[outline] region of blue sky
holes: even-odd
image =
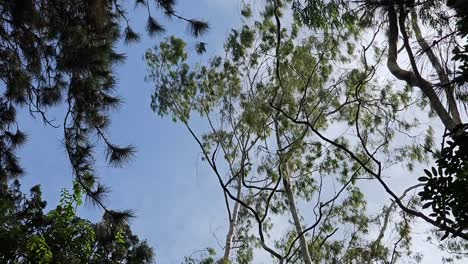
[[[153,39],[145,38],[139,43],[128,46],[122,44],[118,46],[118,51],[125,52],[128,58],[125,63],[116,68],[119,83],[118,90],[125,103],[121,109],[112,115],[112,125],[108,132],[116,144],[134,144],[138,150],[135,160],[123,168],[109,168],[103,161],[104,151],[98,152],[101,161],[98,165],[102,182],[113,189],[109,199],[109,207],[116,209],[134,209],[138,217],[132,221],[132,229],[143,239],[147,239],[155,249],[158,263],[180,263],[185,255],[189,255],[195,250],[216,245],[212,233],[223,234],[225,219],[223,196],[208,168],[201,162],[199,149],[184,127],[167,119],[162,119],[153,113],[150,108],[151,85],[144,82],[146,66],[142,58],[145,51],[156,44],[165,36],[174,34],[194,43],[194,39],[187,33],[186,24],[176,20],[164,19],[167,32]],[[22,181],[24,191],[36,184],[41,184],[44,196],[48,203],[48,209],[56,207],[62,187],[70,188],[73,179],[64,148],[61,142],[63,130],[45,126],[40,119],[31,119],[28,112],[22,111],[19,116],[21,127],[29,136],[28,142],[18,153],[27,172]],[[187,17],[201,18],[210,22],[210,31],[200,39],[208,43],[206,57],[217,54],[221,51],[224,40],[230,29],[240,23],[241,1],[233,0],[179,0],[177,8],[178,12]],[[128,10],[134,29],[144,33],[146,14],[140,9],[134,10],[132,5]],[[79,211],[79,215],[95,220],[100,218],[102,211],[91,205],[85,205]],[[59,108],[51,112],[51,116],[61,120],[64,114]]]

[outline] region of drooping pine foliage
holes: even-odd
[[[116,93],[116,78],[113,71],[114,67],[125,60],[125,56],[114,49],[119,40],[130,42],[139,40],[139,34],[134,30],[125,15],[126,11],[122,6],[129,4],[125,1],[115,0],[39,0],[0,1],[1,20],[0,27],[0,76],[2,92],[0,99],[0,179],[2,184],[23,174],[23,170],[15,154],[16,148],[25,142],[26,136],[21,130],[21,124],[17,124],[16,113],[19,108],[26,108],[34,116],[43,120],[46,124],[63,129],[65,146],[77,181],[83,188],[92,201],[104,207],[103,198],[108,189],[96,181],[96,172],[94,168],[96,139],[106,147],[106,159],[110,165],[120,166],[130,159],[135,149],[131,146],[118,146],[110,140],[106,130],[110,123],[109,114],[121,105],[121,100]],[[156,17],[158,9],[169,16],[176,17],[187,22],[194,36],[198,36],[208,29],[208,25],[202,21],[184,18],[176,13],[174,0],[136,0],[135,4],[144,8],[148,13],[147,33],[152,36],[165,29]],[[65,109],[63,119],[52,120],[48,115],[48,110],[56,105]]]
[[[447,5],[455,10],[456,15],[459,19],[457,25],[459,32],[460,37],[465,40],[465,45],[461,47],[456,47],[454,51],[455,55],[454,59],[460,61],[461,63],[456,81],[461,85],[465,85],[468,81],[468,2],[461,0],[448,0]]]

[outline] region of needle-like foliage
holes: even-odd
[[[96,204],[105,208],[104,196],[108,189],[97,182],[97,172],[94,167],[96,147],[102,144],[106,150],[105,157],[111,166],[122,166],[133,157],[135,150],[133,146],[119,146],[111,142],[107,129],[110,123],[109,115],[121,105],[121,100],[117,94],[117,79],[114,73],[115,66],[125,61],[125,56],[114,49],[117,43],[122,40],[128,44],[140,40],[140,34],[133,30],[123,7],[127,3],[120,0],[66,0],[62,1],[50,0],[20,0],[18,1],[1,1],[0,6],[1,15],[0,22],[0,79],[2,90],[0,98],[0,179],[3,184],[22,175],[24,172],[15,151],[28,137],[20,130],[21,124],[17,123],[16,113],[18,108],[27,108],[34,117],[40,118],[48,125],[63,129],[64,144],[77,181]],[[148,20],[146,27],[147,35],[152,36],[164,31],[164,27],[157,15],[163,13],[187,23],[193,36],[198,37],[209,27],[206,23],[195,19],[188,19],[176,13],[175,1],[163,0],[136,0],[135,4],[147,12]],[[49,116],[49,108],[59,106],[66,110],[62,118]],[[106,209],[108,213],[114,212]]]

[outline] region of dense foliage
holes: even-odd
[[[421,198],[424,203],[423,208],[431,207],[432,211],[431,215],[435,216],[438,222],[447,223],[460,232],[464,231],[468,225],[468,196],[467,192],[468,188],[468,126],[464,125],[459,128],[456,133],[450,134],[451,140],[446,141],[447,146],[443,147],[440,156],[437,160],[437,170],[433,166],[432,170],[425,170],[425,176],[419,178],[420,181],[425,183],[424,189],[420,194]],[[449,235],[448,231],[445,236]]]
[[[465,45],[460,47],[455,47],[454,51],[455,55],[454,59],[460,61],[461,63],[459,67],[459,74],[455,80],[461,85],[467,84],[468,80],[468,43],[466,42],[468,39],[468,6],[465,1],[447,0],[447,5],[455,10],[456,14],[459,19],[457,26],[459,33],[460,37],[465,39]]]
[[[116,223],[105,214],[102,221],[98,223],[93,223],[76,215],[76,209],[81,203],[81,189],[76,183],[73,194],[63,188],[59,205],[45,214],[46,201],[42,200],[40,186],[31,187],[29,198],[20,191],[20,185],[18,181],[14,181],[11,187],[3,186],[0,192],[0,250],[0,263],[39,263],[43,264],[50,263],[93,263],[97,264],[106,263],[125,263],[129,264],[152,263],[153,259],[153,249],[147,245],[146,241],[140,241],[137,236],[133,235],[128,224]]]

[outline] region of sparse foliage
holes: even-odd
[[[445,202],[438,198],[442,193],[427,185],[427,180],[418,184],[415,176],[401,196],[389,182],[397,167],[404,167],[399,173],[409,177],[416,169],[425,166],[438,151],[433,139],[438,136],[430,124],[439,121],[452,133],[462,124],[461,106],[467,103],[462,94],[467,93],[462,86],[453,81],[458,77],[450,70],[457,67],[458,62],[452,59],[452,49],[461,42],[452,27],[461,19],[439,1],[356,1],[287,1],[269,0],[260,15],[253,15],[248,4],[242,11],[243,25],[231,31],[224,45],[225,57],[214,57],[206,64],[189,64],[183,42],[172,37],[146,53],[145,58],[150,69],[148,79],[155,87],[151,106],[156,113],[182,123],[200,146],[204,160],[209,166],[224,193],[229,221],[224,254],[219,260],[240,263],[255,263],[255,249],[264,250],[277,263],[397,263],[404,261],[422,262],[422,256],[411,250],[412,226],[417,218],[436,228],[437,240],[445,233],[454,237],[450,248],[463,248],[461,240],[468,239],[465,228],[431,214],[427,215],[414,194],[422,187],[433,192],[422,200],[437,198],[433,203]],[[370,212],[366,206],[368,198],[360,183],[369,180],[381,187],[393,201],[379,212]],[[453,202],[452,213],[462,219],[463,196],[445,196]],[[208,131],[195,131],[191,124],[192,115],[200,115],[207,123]],[[290,227],[282,233],[275,222],[284,217],[289,220]],[[283,14],[290,7],[293,12],[292,21],[284,24]],[[438,32],[439,40],[426,35],[429,28]],[[409,69],[404,69],[401,59],[409,60]],[[384,236],[393,241],[390,245],[381,243]],[[390,71],[392,78],[384,78],[383,71]],[[403,39],[402,48],[397,47],[399,39]],[[421,66],[423,60],[428,66]]]

